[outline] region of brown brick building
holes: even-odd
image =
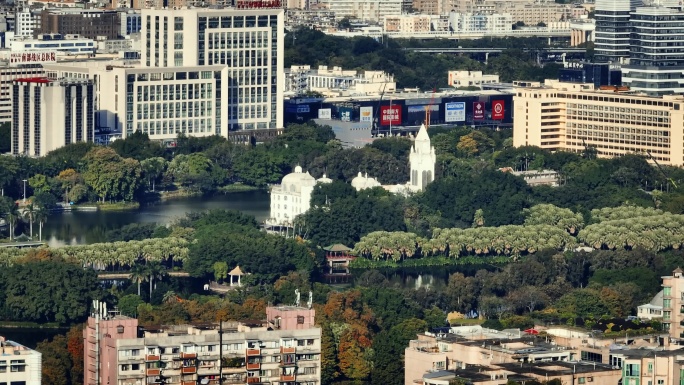
[[[109,39],[119,39],[121,28],[119,12],[108,10],[63,10],[49,9],[41,11],[41,20],[40,27],[34,30],[34,38],[41,34],[51,34],[58,33],[63,35],[72,34],[77,34],[86,38],[95,39],[99,36],[103,36]]]

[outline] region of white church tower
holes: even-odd
[[[417,191],[421,191],[430,183],[434,180],[436,159],[435,149],[432,145],[425,125],[421,125],[420,129],[412,146],[409,160],[410,164],[411,173],[409,182],[411,190]]]

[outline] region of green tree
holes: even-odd
[[[120,312],[124,315],[131,317],[137,317],[137,306],[145,302],[138,296],[140,295],[130,294],[120,298],[117,305]]]
[[[123,139],[119,139],[111,143],[110,146],[117,154],[123,158],[132,158],[140,161],[151,158],[158,157],[163,157],[164,153],[164,149],[160,143],[149,139],[149,135],[140,131],[136,131]]]
[[[86,165],[86,169],[83,175],[86,183],[102,198],[102,202],[109,198],[114,199],[121,199],[131,201],[136,193],[141,184],[141,179],[142,171],[139,161],[129,158],[121,158],[113,149],[105,147],[96,147],[87,153],[85,157]]]
[[[148,182],[148,186],[151,186],[153,193],[155,190],[155,183],[161,176],[165,168],[167,163],[165,159],[161,157],[155,157],[142,160],[141,165],[143,173]]]

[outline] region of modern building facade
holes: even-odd
[[[615,69],[610,63],[591,63],[585,62],[581,63],[573,62],[565,62],[565,68],[559,70],[559,81],[563,82],[586,83],[592,83],[596,89],[602,86],[622,86],[622,78],[620,69]]]
[[[285,92],[299,96],[307,91],[317,92],[324,96],[363,95],[379,95],[383,93],[392,93],[396,91],[396,83],[393,75],[380,71],[366,71],[344,70],[340,67],[319,66],[318,69],[312,69],[308,66],[293,66],[286,71],[286,79]]]
[[[92,142],[94,138],[94,105],[95,93],[93,82],[87,79],[67,79],[55,80],[44,78],[28,78],[15,80],[12,89],[12,107],[11,152],[15,155],[42,156],[53,150],[74,142]]]
[[[680,267],[673,271],[671,276],[666,276],[662,277],[663,294],[662,297],[662,314],[663,330],[669,333],[670,337],[681,344],[684,339],[684,273]]]
[[[600,62],[623,63],[629,57],[630,51],[630,36],[631,32],[630,17],[630,13],[642,4],[641,0],[596,0],[595,13],[594,17],[596,21],[595,34],[595,61]]]
[[[484,32],[489,33],[504,33],[512,30],[512,26],[514,22],[510,14],[482,13],[459,13],[453,12],[449,14],[450,29],[455,33],[463,33],[463,34]]]
[[[354,19],[366,22],[380,23],[386,16],[397,16],[402,15],[403,0],[326,0],[321,4],[335,14],[336,19],[340,20],[346,18]]]
[[[40,17],[40,27],[33,29],[33,37],[43,34],[79,35],[89,39],[97,39],[101,37],[108,39],[116,39],[120,37],[121,24],[119,12],[114,10],[88,9],[46,9],[41,12]]]
[[[225,96],[230,107],[223,123],[232,131],[247,130],[278,130],[283,128],[283,117],[282,104],[284,88],[284,41],[284,15],[282,9],[239,10],[235,9],[203,9],[153,10],[144,9],[142,13],[143,26],[141,31],[143,43],[141,59],[142,66],[159,68],[170,67],[220,65],[228,66],[228,92]]]
[[[655,6],[653,7],[640,7],[630,14],[631,31],[629,64],[622,66],[622,77],[623,85],[628,86],[631,90],[638,91],[654,96],[676,93],[680,94],[684,93],[684,12],[676,9]]]
[[[6,65],[0,67],[0,123],[12,122],[12,87],[15,80],[25,78],[43,77],[45,73],[44,69],[38,65],[32,65],[24,67]]]
[[[96,50],[95,42],[91,39],[83,38],[79,36],[71,35],[67,36],[58,34],[40,34],[37,39],[18,39],[10,41],[10,50],[16,52],[22,52],[26,51],[37,52],[59,52],[66,55],[78,55],[89,56],[94,54]]]
[[[301,307],[289,307],[270,312],[274,318],[266,321],[223,322],[221,336],[218,325],[211,324],[197,325],[180,325],[138,329],[137,319],[119,316],[98,318],[90,317],[84,331],[85,369],[84,385],[106,384],[117,385],[128,385],[160,383],[162,377],[168,385],[194,384],[217,385],[222,375],[224,384],[246,384],[265,383],[320,385],[321,330],[315,327],[299,328],[299,326],[313,324],[313,310]],[[295,315],[291,323],[290,311]]]
[[[41,381],[42,375],[42,353],[28,348],[16,342],[8,340],[4,337],[0,335],[0,385],[42,385]]]
[[[124,138],[136,131],[140,131],[149,135],[151,139],[169,143],[175,141],[179,132],[192,137],[218,135],[226,137],[229,135],[225,121],[228,110],[227,98],[229,81],[227,67],[223,65],[214,65],[158,68],[152,67],[144,68],[106,63],[85,63],[63,64],[44,64],[45,71],[50,78],[79,78],[90,79],[95,83],[97,97],[95,101],[96,123],[97,131],[110,133]]]
[[[675,166],[684,166],[684,116],[684,97],[669,95],[658,97],[621,93],[614,87],[605,90],[597,89],[591,84],[562,83],[547,80],[543,87],[517,89],[513,100],[515,108],[513,131],[514,146],[534,145],[552,151],[568,151],[580,153],[588,146],[596,148],[599,157],[611,157],[634,153],[651,154],[659,163]]]

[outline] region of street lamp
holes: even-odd
[[[26,184],[27,180],[25,179],[22,180],[24,185],[23,192],[23,202],[25,205],[26,201]]]

